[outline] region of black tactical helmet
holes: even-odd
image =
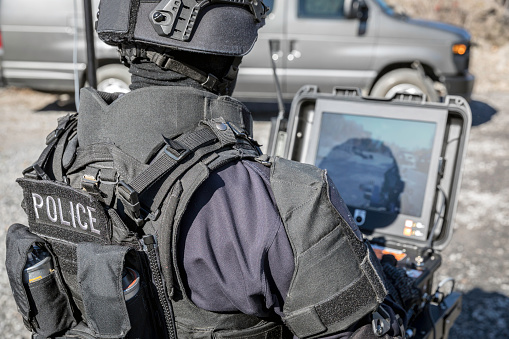
[[[264,25],[265,15],[268,9],[261,0],[108,0],[101,0],[99,7],[98,19],[96,28],[100,39],[109,44],[117,46],[136,45],[143,45],[217,55],[240,57],[245,55],[252,49],[257,37],[257,30]]]

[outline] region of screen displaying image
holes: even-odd
[[[359,209],[421,217],[425,194],[436,126],[433,122],[416,121],[323,112],[315,164],[319,167],[327,170],[347,205]]]

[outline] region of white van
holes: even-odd
[[[285,98],[290,100],[298,89],[307,84],[316,84],[324,92],[330,92],[334,86],[360,87],[365,94],[381,97],[391,97],[397,92],[405,92],[413,94],[426,94],[431,101],[447,94],[454,94],[469,98],[473,90],[474,78],[469,72],[470,34],[463,29],[443,23],[411,19],[407,15],[397,13],[382,0],[264,0],[266,4],[271,7],[266,26],[262,29],[254,50],[243,59],[235,95],[247,99],[266,99],[275,97],[270,57],[276,60],[278,75]]]
[[[313,83],[327,93],[335,86],[359,87],[366,94],[390,98],[397,92],[424,94],[431,100],[437,100],[448,93],[470,98],[475,78],[469,73],[470,35],[465,30],[446,24],[412,19],[404,15],[396,13],[382,0],[263,0],[271,9],[266,26],[260,30],[259,38],[252,52],[245,57],[242,64],[234,96],[249,101],[273,101],[276,96],[271,60],[275,60],[284,98],[290,100],[302,85]],[[86,55],[84,32],[83,0],[1,0],[0,5],[0,20],[5,52],[3,63],[4,75],[7,84],[34,88],[39,90],[69,92],[74,91],[74,72],[78,74],[81,86],[85,83]],[[97,40],[95,46],[98,63],[98,89],[105,91],[127,91],[130,79],[129,74],[124,66],[120,65],[117,50]],[[73,49],[77,32],[77,56],[73,64]],[[99,0],[93,0],[93,7],[97,9]]]

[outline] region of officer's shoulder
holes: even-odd
[[[287,181],[296,183],[301,182],[309,184],[313,182],[323,182],[325,175],[325,171],[313,165],[299,162],[279,157],[273,157],[271,160],[271,181],[275,180],[282,181]]]

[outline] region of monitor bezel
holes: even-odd
[[[412,106],[411,115],[407,105],[385,105],[379,101],[373,102],[365,101],[361,102],[349,101],[339,102],[333,99],[318,98],[316,102],[307,150],[302,161],[311,164],[315,165],[320,137],[322,117],[324,113],[342,114],[413,121],[420,122],[430,122],[436,124],[435,134],[433,140],[428,177],[425,190],[424,201],[420,217],[399,213],[390,225],[379,229],[367,226],[375,222],[371,221],[385,213],[366,210],[366,227],[360,226],[361,230],[369,233],[371,238],[383,237],[388,235],[393,238],[424,243],[428,241],[433,229],[437,189],[439,182],[439,166],[440,160],[443,156],[444,143],[448,116],[447,107]],[[420,223],[426,226],[421,237],[417,235],[407,236],[400,232],[398,226],[404,229],[404,224],[407,220],[411,220],[416,224]],[[355,207],[348,206],[353,216],[355,212]]]

